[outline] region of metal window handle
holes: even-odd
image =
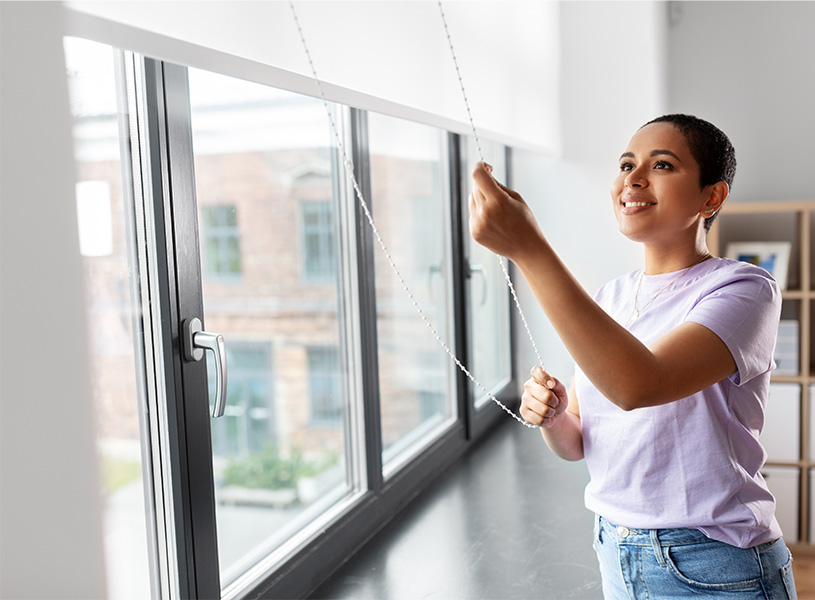
[[[439,265],[432,265],[428,267],[428,288],[431,302],[435,302],[435,295],[433,286],[433,282],[434,276],[438,275],[441,276],[442,274],[442,267]]]
[[[204,350],[212,350],[215,361],[216,387],[216,400],[212,415],[215,418],[223,416],[226,404],[227,384],[227,364],[224,337],[220,334],[207,332],[202,330],[202,324],[199,318],[195,317],[184,321],[184,339],[183,343],[185,359],[192,362],[200,361],[204,355]]]

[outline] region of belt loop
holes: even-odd
[[[650,535],[651,541],[658,564],[662,567],[666,566],[666,563],[661,544],[659,540],[658,533],[659,530],[655,529],[650,529]]]

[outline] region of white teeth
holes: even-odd
[[[624,206],[627,207],[636,207],[647,206],[651,205],[651,203],[643,202],[624,202]]]

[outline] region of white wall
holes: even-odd
[[[562,159],[549,159],[531,152],[517,152],[513,183],[536,210],[548,238],[587,290],[592,292],[605,281],[640,264],[639,248],[617,233],[607,191],[616,169],[616,159],[635,129],[652,117],[665,112],[685,112],[705,118],[720,126],[734,142],[739,166],[730,202],[815,199],[815,170],[810,165],[810,147],[815,136],[815,2],[707,2],[689,1],[664,4],[647,2],[566,2],[561,4],[561,119]],[[555,376],[569,380],[573,364],[522,282],[516,284],[544,360]],[[522,328],[518,327],[517,361],[521,383],[536,360]]]
[[[815,1],[744,2],[674,2],[669,40],[669,107],[672,112],[687,112],[712,121],[726,132],[735,146],[738,164],[731,202],[815,199],[815,170],[811,165],[812,145],[815,133]]]
[[[592,295],[603,282],[640,266],[640,249],[619,233],[613,214],[609,190],[618,168],[618,158],[636,129],[665,110],[665,40],[667,17],[663,2],[566,2],[561,4],[560,33],[562,62],[560,88],[562,157],[553,158],[525,151],[514,153],[513,184],[531,205],[547,238],[572,272]],[[573,363],[523,281],[516,281],[520,300],[547,369],[568,385],[573,375]],[[516,324],[517,338],[516,364],[519,384],[526,380],[536,359],[523,327]]]
[[[71,129],[61,37],[61,8],[57,2],[0,2],[0,52],[2,83],[0,106],[2,211],[1,229],[2,291],[0,350],[2,413],[0,420],[0,471],[2,494],[0,525],[0,596],[4,598],[99,598],[104,596],[101,524],[90,395],[84,302],[75,208]]]

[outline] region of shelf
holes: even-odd
[[[771,375],[771,383],[789,383],[798,384],[802,385],[809,382],[812,377],[805,375]]]
[[[789,268],[786,274],[786,289],[782,289],[782,337],[779,341],[776,359],[782,372],[771,376],[771,384],[793,384],[800,387],[800,401],[786,399],[782,405],[776,405],[774,414],[767,413],[768,423],[766,437],[776,455],[770,456],[764,466],[775,480],[771,487],[775,487],[778,501],[777,518],[784,523],[785,537],[798,546],[815,550],[815,261],[815,200],[744,203],[727,204],[708,235],[709,248],[714,255],[725,256],[729,243],[766,242],[790,242]],[[785,420],[791,428],[789,435],[798,439],[799,452],[795,452],[795,442],[787,443],[783,440]]]
[[[767,460],[764,465],[764,467],[785,467],[804,468],[808,468],[815,467],[815,462],[802,460],[798,461],[775,461]]]

